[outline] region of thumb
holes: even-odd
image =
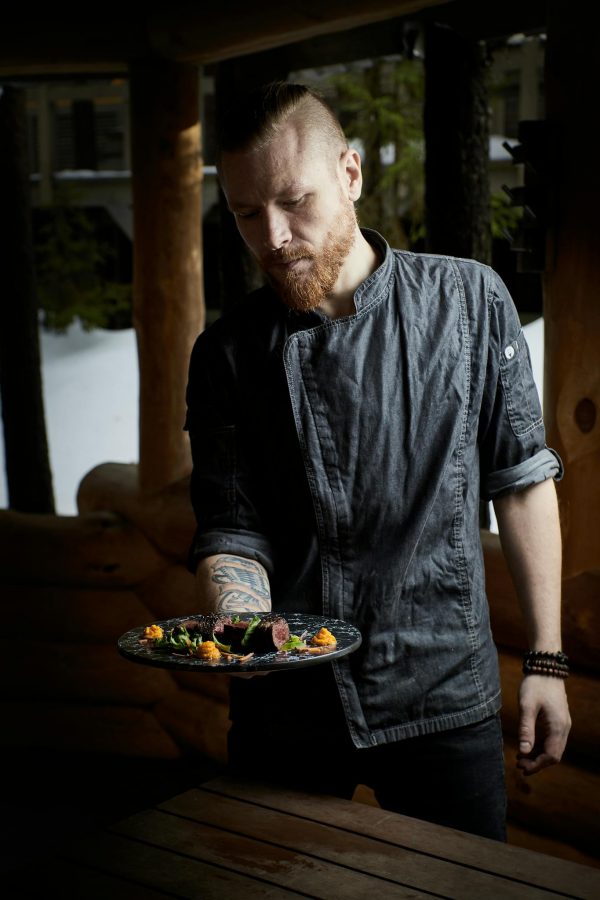
[[[519,730],[519,751],[524,754],[530,753],[534,746],[535,732],[535,721],[532,709],[522,709]]]

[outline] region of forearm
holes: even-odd
[[[262,613],[271,611],[271,602],[270,587],[267,572],[261,564],[254,560],[236,556],[221,554],[201,559],[197,567],[196,576],[198,611],[202,614],[220,613],[225,614],[237,614],[257,612]]]
[[[521,491],[498,498],[494,503],[502,548],[524,614],[530,649],[553,651],[561,649],[561,581],[562,549],[556,490],[552,478]]]

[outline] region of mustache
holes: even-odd
[[[291,262],[302,259],[314,260],[316,255],[309,250],[300,248],[292,249],[282,248],[279,250],[272,251],[263,258],[263,263],[267,265],[271,265]]]

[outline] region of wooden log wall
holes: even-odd
[[[586,26],[587,5],[581,0],[552,0],[548,4],[548,30],[545,73],[547,122],[550,127],[552,167],[548,179],[549,227],[544,292],[545,350],[544,361],[544,411],[549,445],[558,450],[566,466],[559,494],[563,533],[563,573],[569,577],[600,570],[600,306],[598,295],[600,271],[598,206],[600,202],[600,172],[597,149],[600,138],[600,121],[595,112],[600,65],[597,30]]]
[[[1,654],[0,713],[12,726],[2,731],[0,747],[48,749],[173,760],[193,750],[219,762],[225,761],[227,720],[227,677],[211,674],[201,681],[189,675],[135,665],[120,656],[115,645],[119,636],[137,625],[194,611],[194,580],[184,565],[194,526],[187,481],[176,483],[161,493],[140,500],[137,485],[137,467],[106,464],[91,472],[81,484],[78,499],[81,515],[74,517],[24,514],[0,510],[0,650]]]
[[[37,516],[0,511],[0,637],[2,668],[0,714],[12,727],[3,730],[0,745],[174,760],[194,751],[222,764],[226,759],[228,677],[212,674],[201,677],[138,666],[118,656],[116,638],[136,625],[195,612],[194,580],[184,565],[194,526],[186,478],[150,498],[138,495],[136,466],[105,464],[92,471],[83,481],[78,493],[79,517]],[[600,748],[600,662],[594,649],[599,616],[600,574],[580,576],[564,582],[564,646],[573,663],[573,674],[567,685],[574,726],[564,762],[528,780],[515,768],[521,652],[525,649],[524,625],[497,536],[484,531],[483,537],[493,629],[499,649],[504,699],[503,709],[511,841],[548,853],[600,865],[600,822],[597,813],[600,791],[598,752]],[[356,798],[372,802],[367,789],[358,789]],[[15,636],[34,632],[34,641],[15,641]]]
[[[493,632],[498,646],[502,681],[506,769],[509,800],[509,815],[516,826],[523,829],[517,841],[529,847],[527,832],[556,841],[564,842],[563,855],[567,856],[570,848],[588,855],[590,861],[600,865],[600,755],[600,660],[597,650],[597,637],[600,620],[600,571],[563,580],[563,648],[570,658],[572,673],[567,683],[567,691],[573,724],[565,755],[560,765],[549,768],[531,778],[522,777],[516,767],[518,712],[518,691],[521,675],[522,652],[527,649],[524,622],[497,535],[482,531],[488,594]]]

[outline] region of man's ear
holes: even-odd
[[[359,152],[353,148],[349,148],[343,152],[340,161],[340,166],[342,173],[344,187],[350,200],[355,201],[359,199],[362,191],[362,177],[361,160]]]

